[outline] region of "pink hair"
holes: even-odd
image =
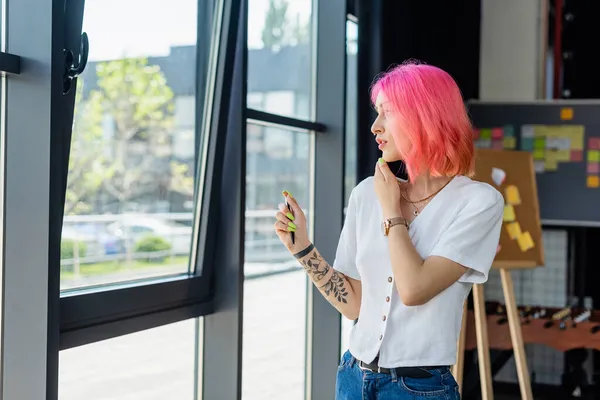
[[[434,177],[461,175],[472,176],[474,172],[474,148],[472,136],[473,128],[465,107],[460,90],[452,77],[444,71],[433,66],[408,61],[380,75],[371,87],[371,100],[374,105],[379,93],[383,93],[388,101],[396,123],[391,133],[394,138],[411,180],[423,173],[428,173]],[[404,136],[412,144],[408,149],[400,147]]]

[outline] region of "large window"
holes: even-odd
[[[306,213],[310,214],[311,197],[314,184],[311,165],[313,161],[312,132],[292,126],[299,121],[309,123],[313,101],[313,75],[312,0],[249,0],[248,41],[248,63],[247,108],[257,111],[247,125],[246,182],[244,321],[242,387],[243,398],[250,400],[284,398],[292,400],[303,400],[305,394],[307,300],[307,276],[276,236],[273,228],[274,218],[279,203],[283,202],[282,191],[286,190],[292,193]],[[294,118],[288,122],[276,121],[281,116]],[[263,382],[266,373],[269,377],[268,382]]]
[[[312,0],[248,0],[249,5],[248,34],[248,106],[257,110],[280,115],[302,119],[310,119],[313,102],[313,66],[312,7]]]
[[[191,319],[63,351],[60,355],[60,375],[59,400],[103,400],[107,399],[148,400],[163,400],[167,399],[188,400],[195,400],[197,387],[198,321]]]
[[[310,167],[310,132],[264,126],[257,123],[248,123],[247,131],[245,261],[244,270],[246,278],[244,294],[244,348],[243,389],[244,399],[277,398],[277,393],[285,392],[288,399],[304,399],[304,387],[307,277],[302,269],[279,240],[273,229],[274,217],[279,203],[283,202],[281,190],[289,190],[304,207],[307,214],[312,183]],[[261,378],[268,371],[269,377],[268,392],[264,385],[259,385]],[[272,363],[277,363],[279,367],[271,370]]]
[[[203,100],[205,87],[198,87],[194,67],[198,61],[208,65],[207,57],[197,61],[198,47],[210,47],[211,37],[202,37],[197,45],[198,19],[198,2],[194,0],[172,0],[167,8],[161,1],[123,0],[90,0],[86,2],[83,26],[91,43],[88,66],[79,81],[77,94],[70,155],[61,254],[61,285],[63,289],[189,272],[195,198],[195,165],[199,156],[196,130],[202,127],[202,114],[196,113],[199,98]],[[140,9],[144,9],[144,18],[139,18]]]

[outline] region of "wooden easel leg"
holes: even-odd
[[[485,309],[485,302],[483,285],[474,283],[473,289],[474,313],[478,355],[478,359],[482,396],[482,400],[493,400],[493,392],[491,366],[488,337],[486,312]]]
[[[458,341],[457,348],[457,352],[456,363],[452,369],[452,373],[455,379],[459,386],[459,390],[462,396],[462,386],[464,366],[464,354],[465,348],[467,323],[468,311],[467,306],[468,300],[466,300],[464,304],[463,314],[461,328]]]
[[[533,400],[531,385],[528,369],[521,327],[521,323],[517,308],[512,278],[509,270],[504,268],[500,268],[501,277],[511,338],[516,366],[522,400]]]

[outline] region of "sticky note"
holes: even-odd
[[[588,149],[591,150],[600,150],[600,137],[590,137],[588,140]]]
[[[504,144],[502,140],[493,140],[492,143],[492,149],[497,150],[503,150],[504,148]]]
[[[544,169],[547,171],[556,171],[558,168],[558,162],[556,159],[556,157],[552,156],[550,157],[546,156],[546,158],[544,161]]]
[[[588,176],[587,179],[587,187],[592,188],[596,188],[600,187],[600,176]]]
[[[514,221],[516,217],[515,212],[513,205],[509,204],[508,204],[504,206],[503,222],[512,222]]]
[[[553,140],[548,139],[546,146],[546,148],[552,148],[558,150],[570,150],[571,148],[571,143],[570,138],[566,137],[555,137],[551,139]],[[550,141],[551,145],[552,146],[548,146],[548,141]]]
[[[506,125],[503,127],[504,137],[513,137],[515,136],[514,131],[514,127],[511,125]]]
[[[521,149],[524,151],[533,151],[534,149],[534,139],[532,138],[522,138],[521,141]]]
[[[600,163],[596,162],[591,162],[587,164],[587,170],[588,174],[599,174],[600,172]]]
[[[480,139],[476,141],[475,146],[478,148],[491,148],[492,143],[491,139],[484,139],[480,138]]]
[[[546,135],[546,127],[541,125],[534,125],[533,128],[533,137],[536,138],[541,137],[545,137]]]
[[[530,125],[523,125],[521,128],[521,138],[533,138],[534,136],[534,126]]]
[[[554,129],[559,136],[565,137],[570,139],[571,149],[574,150],[583,150],[584,144],[584,134],[585,130],[584,126],[580,125],[564,125]]]
[[[541,173],[545,172],[545,162],[542,160],[538,160],[534,161],[534,169],[536,173]]]
[[[546,153],[545,166],[545,170],[548,171],[556,171],[558,167],[558,162],[556,158],[556,152],[548,152]]]
[[[590,150],[589,152],[588,150],[587,158],[588,162],[600,162],[600,151],[598,150]]]
[[[536,160],[543,160],[545,157],[545,153],[546,153],[544,149],[535,149],[533,153],[533,159]]]
[[[480,135],[480,130],[478,129],[473,129],[472,136],[473,140],[475,140],[479,139]]]
[[[521,204],[521,200],[520,195],[518,188],[514,185],[510,185],[506,187],[505,192],[506,203],[508,204],[515,205],[519,205]]]
[[[493,167],[492,169],[491,176],[492,180],[497,186],[501,186],[504,182],[506,175],[505,171],[501,169]]]
[[[573,108],[562,108],[560,114],[561,121],[562,120],[571,120],[573,117]]]
[[[505,137],[503,141],[504,147],[506,149],[512,149],[516,148],[516,138],[514,137]]]
[[[571,153],[569,150],[558,150],[553,153],[555,153],[555,157],[557,162],[566,162],[570,161]]]
[[[519,222],[513,222],[506,224],[506,229],[508,234],[510,238],[514,240],[518,238],[521,234],[521,228]]]
[[[483,128],[485,129],[480,129],[480,139],[491,139],[492,137],[492,130],[488,128]]]
[[[581,150],[571,150],[570,155],[570,161],[576,162],[580,162],[583,161],[583,151]]]
[[[492,128],[491,134],[493,139],[499,139],[503,138],[504,135],[503,128]]]
[[[545,137],[537,137],[535,138],[534,139],[534,149],[545,149],[546,147],[546,141]]]
[[[522,252],[525,252],[530,249],[534,247],[535,245],[531,236],[529,232],[527,230],[526,232],[522,232],[517,239],[518,245]]]

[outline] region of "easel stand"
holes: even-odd
[[[531,385],[522,334],[520,317],[517,308],[510,268],[512,263],[502,263],[502,266],[495,264],[500,270],[502,284],[508,321],[522,400],[533,400]],[[482,284],[475,284],[473,288],[475,327],[482,395],[482,400],[493,400],[492,376],[487,327],[487,319],[485,311],[485,305],[484,288]],[[467,309],[465,304],[462,325],[457,351],[457,361],[453,368],[452,372],[462,391],[462,386],[464,363],[464,350],[465,346]],[[520,264],[520,267],[531,267]]]

